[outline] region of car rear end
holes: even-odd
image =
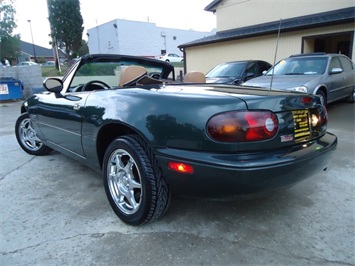
[[[306,94],[260,90],[247,90],[221,86],[213,88],[213,90],[245,102],[245,108],[221,111],[211,116],[206,121],[204,132],[206,136],[204,142],[200,144],[201,150],[187,150],[182,147],[165,147],[157,150],[158,158],[165,177],[169,184],[180,194],[197,196],[228,197],[243,194],[261,193],[291,186],[298,182],[326,169],[337,144],[337,137],[327,132],[327,110],[318,97]]]

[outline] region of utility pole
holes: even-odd
[[[37,62],[38,64],[38,60],[37,60],[35,48],[33,36],[31,24],[31,20],[26,20],[29,22],[31,35],[32,41],[33,51],[36,64]]]
[[[61,73],[61,69],[59,57],[58,46],[56,38],[53,33],[53,28],[50,22],[50,28],[51,32],[50,35],[52,40],[51,42],[53,50],[54,59],[55,61],[55,65],[59,72]],[[50,15],[49,8],[49,1],[47,0],[47,5],[48,15]]]

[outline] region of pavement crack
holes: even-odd
[[[106,233],[88,233],[86,234],[78,234],[73,236],[69,236],[64,238],[53,240],[49,240],[32,245],[28,246],[18,249],[6,252],[0,252],[0,255],[5,255],[14,254],[30,249],[36,248],[40,246],[48,243],[64,241],[74,239],[78,237],[86,237],[88,236],[94,238],[98,238],[102,237],[106,235]]]
[[[311,262],[309,263],[326,264],[324,263],[336,264],[347,265],[351,266],[354,264],[342,261],[330,260],[323,258],[316,257],[312,258],[307,257],[291,253],[285,254],[277,252],[273,250],[256,246],[251,245],[247,245],[252,248],[261,250],[269,252],[279,256],[288,257],[292,256],[293,257],[297,259],[301,259]]]
[[[36,156],[31,157],[29,160],[28,160],[23,163],[16,168],[13,169],[5,173],[1,176],[0,177],[0,181],[1,181],[7,177],[9,175],[15,171],[21,169],[22,167],[36,158]]]

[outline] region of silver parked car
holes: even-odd
[[[258,87],[270,87],[274,89],[290,90],[314,94],[320,96],[323,100],[325,104],[345,98],[354,103],[355,93],[355,65],[349,58],[341,54],[310,53],[312,54],[306,54],[294,55],[280,61],[264,75],[247,81],[242,85]]]

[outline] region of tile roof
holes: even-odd
[[[223,1],[221,0],[215,0],[212,2],[203,9],[206,11],[215,12],[216,10],[217,5]]]
[[[342,9],[304,16],[282,20],[280,30],[283,32],[291,31],[314,27],[320,27],[344,23],[355,22],[355,7],[351,7]],[[279,31],[280,21],[275,21],[267,23],[238,28],[230,30],[217,32],[215,35],[208,36],[204,38],[180,45],[179,48],[184,48],[214,43],[251,37],[274,33]]]
[[[50,49],[36,45],[34,45],[35,47],[36,57],[53,57],[53,51],[54,50]],[[20,48],[22,53],[32,56],[34,56],[33,44],[28,42],[20,41]],[[65,54],[59,50],[60,56],[61,57],[65,57]]]

